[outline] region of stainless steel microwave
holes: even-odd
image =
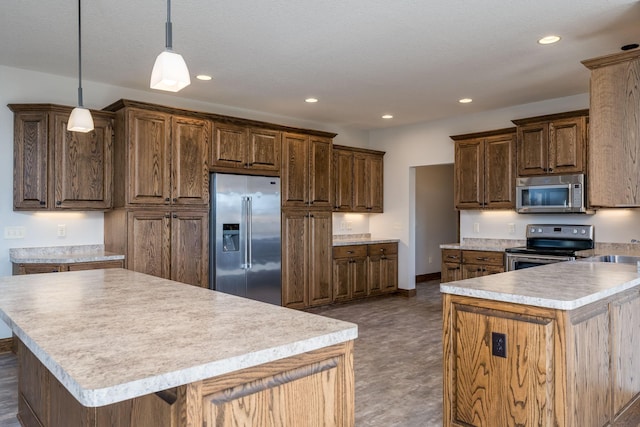
[[[556,175],[516,178],[516,212],[521,213],[590,213],[586,207],[586,197],[585,178],[584,174],[574,174],[570,175]]]

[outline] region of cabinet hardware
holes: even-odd
[[[384,255],[383,255],[379,258],[382,259],[386,259],[388,258]]]
[[[487,261],[490,259],[486,257],[476,257],[476,260],[481,261]]]
[[[62,202],[60,201],[56,201],[56,205],[58,206],[62,205]]]
[[[46,202],[41,200],[40,202],[39,200],[39,203],[42,207],[43,206],[47,203]]]
[[[170,214],[166,214],[165,217],[166,218],[170,218]]]
[[[169,203],[170,202],[170,198],[166,197],[168,198],[165,198],[165,202]]]
[[[348,254],[352,254],[355,252],[353,251],[347,251]]]
[[[173,214],[173,218],[178,218],[178,215],[177,214]]]
[[[173,198],[173,202],[176,203],[177,202],[177,198]]]

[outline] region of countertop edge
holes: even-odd
[[[333,240],[332,245],[333,247],[340,246],[363,245],[371,244],[390,243],[398,243],[401,239],[391,238],[363,238],[361,239],[355,239],[351,240],[347,239],[337,239]]]
[[[10,262],[18,264],[62,264],[75,263],[90,262],[116,260],[124,260],[125,256],[122,254],[71,254],[67,256],[62,255],[58,256],[20,257],[10,256]]]

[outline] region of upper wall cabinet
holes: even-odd
[[[455,143],[454,188],[455,208],[460,209],[507,209],[515,207],[515,128],[510,128],[471,134],[451,136]]]
[[[304,207],[331,208],[333,194],[331,185],[332,147],[332,139],[311,135],[284,133],[282,144],[282,164],[281,169],[282,207]]]
[[[279,175],[280,164],[281,133],[276,130],[264,129],[221,122],[215,122],[214,127],[214,137],[211,152],[210,166],[212,170],[225,171],[236,172],[241,169],[243,173],[250,173],[254,171],[268,175]]]
[[[14,210],[106,210],[112,208],[113,156],[113,114],[108,112],[91,111],[96,129],[88,133],[70,132],[66,130],[67,122],[73,107],[45,104],[12,104],[8,106],[14,113]]]
[[[640,50],[636,50],[584,61],[584,65],[591,70],[590,91],[590,139],[588,173],[589,177],[588,188],[589,206],[594,207],[640,207]]]
[[[552,175],[579,173],[586,172],[587,124],[589,109],[570,112],[515,120],[511,121],[517,125],[517,170],[518,176]]]
[[[355,212],[378,213],[383,212],[383,160],[384,152],[343,146],[334,146],[333,160],[334,182],[334,212]]]
[[[171,114],[165,112],[131,107],[124,107],[117,110],[118,137],[116,143],[115,205],[119,207],[126,206],[208,206],[209,198],[209,181],[208,158],[211,129],[210,121],[194,117]]]

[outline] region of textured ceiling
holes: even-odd
[[[640,2],[625,0],[419,0],[289,0],[256,1],[244,0],[173,0],[172,11],[174,49],[183,55],[192,74],[205,73],[215,77],[210,83],[191,79],[193,84],[174,96],[361,129],[395,126],[588,92],[588,70],[580,64],[581,60],[618,52],[621,45],[640,41]],[[150,71],[157,54],[164,50],[164,25],[167,3],[162,0],[83,0],[83,79],[148,91]],[[0,65],[75,77],[77,72],[77,1],[4,0],[0,20]],[[563,36],[556,45],[540,46],[535,40],[550,33]],[[474,98],[473,104],[461,105],[456,101],[464,96]],[[320,98],[317,104],[304,104],[303,99],[310,96]],[[379,117],[388,112],[396,117],[388,122]],[[94,106],[87,91],[84,104]]]

